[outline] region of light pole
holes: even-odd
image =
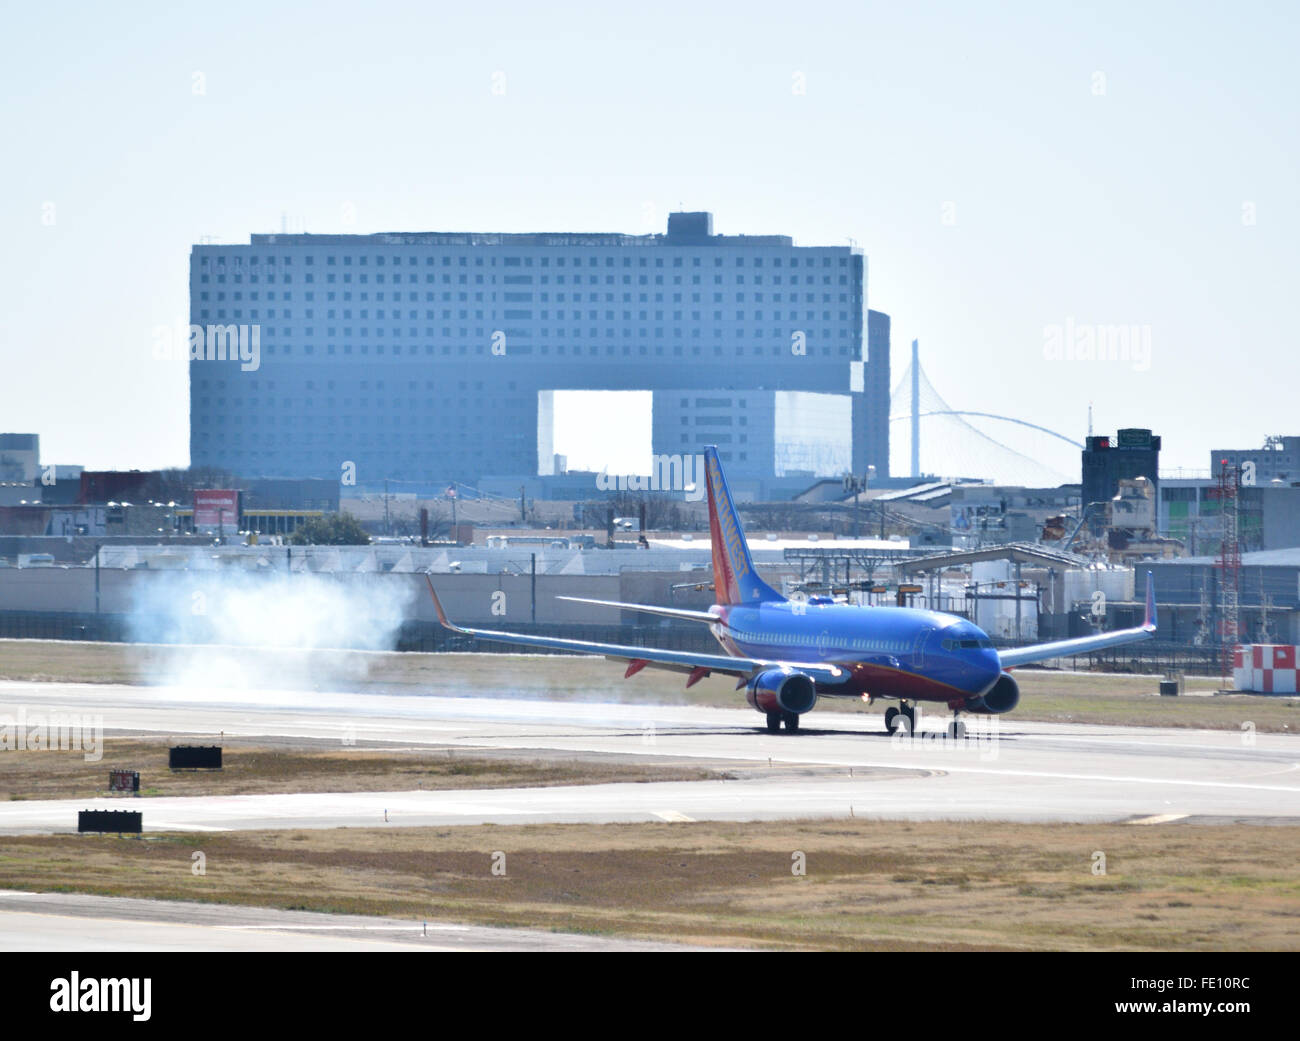
[[[877,467],[873,464],[869,464],[864,478],[863,485],[864,491],[868,487],[869,481],[875,477],[877,472]],[[885,537],[885,518],[883,505],[879,506],[880,518],[880,525],[879,538],[882,542]]]
[[[860,534],[859,505],[859,494],[866,488],[867,482],[866,477],[859,477],[848,473],[843,480],[843,486],[845,493],[852,492],[854,499],[854,538],[858,538]]]

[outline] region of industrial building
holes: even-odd
[[[353,478],[371,488],[387,478],[426,483],[555,473],[553,394],[557,390],[653,392],[652,451],[661,456],[694,454],[716,443],[732,480],[756,482],[761,496],[808,486],[809,478],[888,469],[889,319],[866,309],[866,258],[856,246],[796,247],[789,236],[715,235],[710,213],[672,213],[664,235],[580,234],[397,233],[368,235],[253,235],[248,245],[195,245],[191,257],[191,397],[191,462],[255,477]]]
[[[1259,449],[1220,449],[1210,452],[1210,468],[1206,477],[1171,476],[1162,480],[1157,499],[1157,527],[1160,534],[1181,540],[1191,556],[1215,551],[1223,537],[1220,478],[1226,473],[1236,484],[1236,529],[1242,552],[1284,549],[1300,545],[1300,437],[1272,436]]]
[[[0,433],[0,482],[19,484],[31,484],[36,478],[40,455],[39,446],[39,435],[27,433]]]
[[[1154,496],[1159,497],[1159,458],[1161,438],[1148,429],[1130,428],[1119,430],[1115,438],[1107,436],[1089,436],[1082,454],[1082,507],[1091,523],[1101,520],[1100,511],[1096,510],[1097,504],[1108,504],[1118,493],[1120,480],[1144,477],[1152,482]]]
[[[1210,473],[1215,474],[1225,465],[1241,467],[1243,474],[1243,483],[1261,485],[1272,483],[1285,485],[1300,484],[1300,436],[1271,436],[1266,438],[1262,447],[1257,449],[1224,449],[1212,450],[1210,454]]]
[[[1237,630],[1243,643],[1300,643],[1300,548],[1293,548],[1242,553],[1236,576]],[[1225,572],[1220,560],[1212,555],[1142,564],[1153,572],[1161,610],[1162,638],[1177,643],[1217,644],[1221,627],[1224,598],[1222,586],[1226,573],[1232,581],[1232,571]]]
[[[191,487],[191,477],[174,471],[90,471],[81,466],[41,463],[38,434],[0,434],[0,457],[0,467],[17,479],[0,481],[0,541],[11,535],[19,540],[0,547],[0,558],[21,553],[22,540],[37,538],[115,537],[127,539],[172,538],[186,533],[211,534],[211,525],[205,526],[191,505],[195,497],[211,491],[206,483],[213,475],[204,475],[201,484]],[[290,534],[309,519],[339,511],[340,485],[339,479],[242,479],[220,474],[222,481],[236,486],[218,493],[232,497],[227,535],[241,530],[266,534]]]

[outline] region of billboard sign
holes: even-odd
[[[222,534],[233,534],[239,530],[239,492],[235,490],[210,490],[196,490],[193,494],[193,519],[195,530],[202,532],[210,531]]]
[[[1151,430],[1139,428],[1128,428],[1117,430],[1117,443],[1120,448],[1127,448],[1148,449],[1152,447],[1153,436]]]

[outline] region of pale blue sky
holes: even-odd
[[[492,5],[487,4],[30,5],[7,10],[0,59],[4,90],[0,270],[0,429],[40,432],[45,461],[146,468],[189,461],[185,367],[152,359],[154,328],[186,320],[188,247],[202,236],[240,243],[289,219],[291,230],[661,231],[669,209],[712,209],[720,233],[791,234],[800,245],[841,244],[850,236],[868,253],[868,303],[893,315],[896,374],[915,334],[933,383],[953,407],[1007,413],[1081,437],[1092,400],[1099,432],[1141,423],[1165,435],[1164,465],[1205,468],[1210,447],[1254,446],[1268,433],[1298,433],[1295,314],[1298,238],[1297,15],[1289,5],[1127,4],[1057,5],[827,4]],[[1045,360],[1044,326],[1074,323],[1150,326],[1151,367]]]

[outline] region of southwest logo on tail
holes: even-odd
[[[954,715],[949,730],[955,736],[964,731],[958,713],[1003,714],[1019,703],[1019,686],[1008,670],[1022,664],[1106,649],[1154,637],[1157,623],[1152,573],[1146,577],[1146,610],[1142,625],[1135,628],[999,651],[983,630],[961,616],[922,609],[789,601],[758,576],[715,446],[705,450],[715,603],[707,610],[645,605],[572,597],[564,599],[636,611],[706,625],[725,653],[707,654],[459,627],[450,621],[429,578],[429,588],[440,623],[453,631],[495,642],[606,656],[627,663],[626,677],[649,666],[684,673],[688,687],[715,673],[736,678],[750,705],[765,715],[768,732],[797,731],[801,716],[813,708],[819,696],[898,700],[885,714],[886,729],[914,728],[916,702],[943,702]]]
[[[757,576],[732,498],[720,464],[716,447],[710,446],[705,449],[705,463],[715,591],[718,604],[729,605],[770,601],[785,601],[784,597],[769,586]]]

